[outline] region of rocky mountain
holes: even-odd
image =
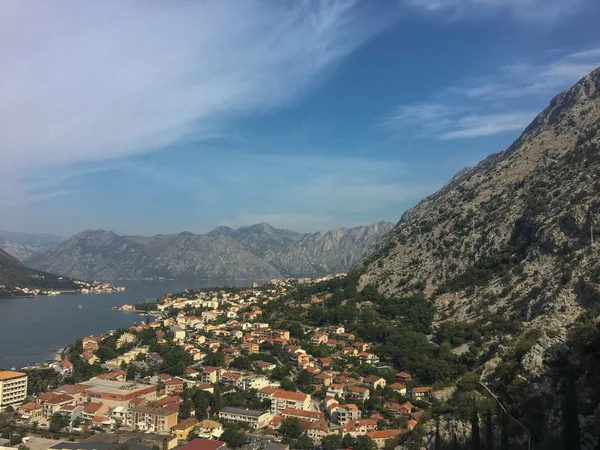
[[[303,234],[275,228],[265,223],[236,229],[220,227],[205,235],[197,235],[186,231],[177,235],[137,236],[119,236],[112,232],[103,230],[89,230],[75,235],[49,251],[31,258],[28,262],[32,267],[79,278],[92,279],[140,279],[153,277],[180,278],[247,279],[263,280],[292,276],[312,276],[347,270],[362,258],[367,248],[383,233],[391,229],[392,225],[384,222],[378,224],[311,234]]]
[[[22,295],[22,292],[17,292],[18,288],[38,289],[47,290],[51,289],[56,290],[74,290],[80,287],[70,279],[61,277],[29,268],[20,263],[15,257],[0,249],[0,297],[14,295]]]
[[[570,89],[556,96],[509,148],[485,159],[476,166],[462,170],[444,187],[405,213],[392,231],[381,238],[361,265],[360,288],[373,284],[381,293],[399,296],[422,292],[435,303],[437,329],[478,341],[477,346],[465,344],[475,375],[490,386],[519,420],[530,430],[534,448],[597,448],[600,443],[600,392],[597,388],[600,333],[600,75],[600,67],[582,79]],[[566,421],[571,424],[564,434],[578,427],[581,431],[581,444],[563,443],[555,447]],[[526,443],[527,435],[523,434],[520,441]]]
[[[391,233],[382,238],[366,260],[362,283],[375,282],[384,293],[405,293],[423,288],[428,295],[435,295],[440,317],[473,318],[484,308],[498,309],[504,307],[525,320],[532,320],[539,316],[565,316],[564,320],[572,320],[578,312],[577,306],[588,304],[600,281],[597,238],[592,242],[592,233],[600,233],[600,69],[597,69],[568,90],[555,97],[508,149],[490,156],[474,167],[462,170],[447,185],[406,212]]]
[[[0,248],[2,248],[7,252],[21,261],[24,261],[57,245],[65,239],[63,237],[47,234],[20,233],[0,230]]]

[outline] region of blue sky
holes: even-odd
[[[8,0],[0,3],[0,196],[0,229],[68,235],[89,228],[106,228],[122,234],[172,233],[182,231],[205,232],[219,225],[242,226],[264,221],[279,227],[308,232],[385,220],[397,221],[406,209],[439,188],[461,169],[507,147],[552,97],[600,64],[600,4],[592,0],[534,0],[228,1],[60,1]]]

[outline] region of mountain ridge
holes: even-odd
[[[368,247],[384,232],[392,228],[392,223],[380,222],[376,224],[305,234],[273,227],[265,223],[242,227],[237,229],[221,226],[203,235],[186,232],[168,235],[142,236],[120,236],[109,230],[85,230],[69,238],[57,246],[25,261],[34,268],[84,279],[138,279],[158,277],[180,278],[247,279],[264,280],[295,276],[316,276],[348,270],[360,260]]]

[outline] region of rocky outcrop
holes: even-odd
[[[392,231],[379,240],[364,262],[361,284],[376,283],[382,293],[393,294],[423,290],[435,300],[438,309],[437,320],[475,320],[485,311],[500,312],[518,320],[532,323],[541,322],[560,330],[577,318],[581,306],[600,304],[600,262],[598,258],[600,231],[600,88],[600,69],[596,69],[567,91],[559,94],[508,149],[487,158],[474,167],[462,170],[444,187],[406,212]],[[535,366],[539,365],[538,359],[530,361]]]
[[[348,270],[362,258],[367,248],[384,233],[392,229],[392,224],[382,223],[348,229],[344,228],[321,233],[303,234],[274,228],[265,223],[235,230],[228,227],[220,227],[205,235],[197,235],[186,231],[177,235],[137,236],[120,236],[107,230],[89,230],[75,235],[49,251],[33,257],[28,262],[32,267],[74,277],[89,279],[140,279],[158,277],[182,279],[200,278],[265,280],[296,276],[316,276]]]

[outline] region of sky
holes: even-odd
[[[107,228],[119,234],[204,233],[219,225],[236,227],[265,222],[277,227],[309,232],[382,221],[398,221],[405,210],[443,186],[457,171],[509,146],[551,98],[600,65],[600,2],[589,0],[265,0],[199,1],[117,0],[3,0],[0,9],[0,229],[70,235],[89,228]]]

